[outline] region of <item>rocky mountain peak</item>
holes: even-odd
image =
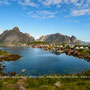
[[[76,42],[77,40],[77,39],[73,34],[71,37],[71,42]]]
[[[18,27],[15,27],[11,30],[13,31],[20,32],[20,31]]]
[[[0,43],[5,42],[10,43],[15,42],[13,43],[17,42],[21,42],[23,43],[27,42],[31,42],[35,41],[34,37],[33,37],[29,35],[27,35],[22,32],[21,33],[18,27],[14,27],[12,30],[4,31],[0,36]]]
[[[70,37],[59,33],[54,33],[56,34],[52,34],[40,37],[39,40],[39,41],[43,41],[47,43],[64,43],[69,44],[78,42],[77,41],[77,40],[75,36]]]

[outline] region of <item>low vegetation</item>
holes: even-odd
[[[9,53],[5,51],[0,50],[0,62],[5,61],[14,61],[19,59],[20,58],[22,57],[19,55]]]
[[[58,78],[53,76],[53,78],[47,77],[48,76],[33,78],[28,78],[24,77],[20,78],[14,78],[8,77],[10,78],[4,78],[0,79],[0,90],[24,90],[24,89],[27,90],[90,90],[90,75],[89,77],[90,73],[90,70],[86,71],[88,72],[84,72],[76,75],[73,75],[73,77],[76,76],[79,78]],[[68,76],[68,75],[58,75],[56,76],[61,76],[65,77],[63,76]],[[84,78],[87,76],[89,76],[88,78]],[[72,75],[69,75],[69,77],[70,76]],[[22,87],[23,89],[21,89]]]
[[[0,50],[0,57],[2,56],[11,55],[5,51]]]
[[[85,55],[90,54],[90,48],[89,50],[85,50],[82,49],[78,50],[82,56]]]
[[[48,44],[45,42],[40,41],[37,41],[28,43],[26,44]]]

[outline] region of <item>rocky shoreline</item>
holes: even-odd
[[[73,56],[78,58],[88,60],[86,61],[90,62],[90,49],[89,48],[83,49],[82,48],[78,49],[76,48],[78,47],[72,46],[74,47],[70,47],[59,45],[45,44],[24,44],[20,45],[21,44],[17,45],[13,45],[11,46],[11,45],[7,47],[14,47],[14,46],[17,47],[23,47],[36,48],[41,48],[47,51],[56,52],[57,54],[58,55],[64,53],[69,56]],[[6,55],[2,55],[0,58],[0,62],[7,61],[14,61],[19,59],[20,58],[22,57],[18,55],[10,54],[9,53]],[[14,75],[17,73],[15,72],[11,72],[10,75]],[[82,53],[82,52],[86,53],[84,56]],[[4,69],[0,67],[0,70],[2,70]]]
[[[89,62],[90,62],[90,47],[85,46],[84,48],[83,46],[77,47],[75,46],[71,47],[68,45],[63,47],[62,45],[55,45],[55,46],[51,44],[47,45],[40,45],[36,44],[38,45],[29,45],[29,47],[36,48],[42,48],[42,49],[54,52],[58,52],[56,53],[60,54],[64,53],[69,56],[73,56],[78,58],[85,59]]]
[[[7,61],[15,61],[19,59],[20,58],[22,57],[20,55],[16,55],[12,54],[11,55],[3,56],[0,57],[0,62]]]
[[[24,47],[37,48],[41,48],[45,50],[54,52],[58,52],[59,54],[64,53],[67,55],[76,57],[88,60],[89,62],[90,60],[90,46],[77,45],[73,45],[72,44],[70,45],[69,45],[65,44],[67,45],[61,44],[62,45],[48,44],[38,44],[38,42],[34,43],[36,42],[31,42],[33,43],[28,43],[20,44],[22,43],[14,44],[8,44],[8,47]],[[83,51],[83,55],[82,53]]]
[[[10,62],[8,61],[15,61],[19,59],[20,58],[22,57],[19,55],[9,53],[5,51],[0,50],[0,62],[6,61]],[[1,76],[5,76],[8,75],[2,72],[3,70],[3,68],[4,70],[6,66],[4,64],[3,66],[1,62],[0,67],[0,74]],[[12,72],[9,74],[13,74]],[[13,73],[15,74],[17,73]]]

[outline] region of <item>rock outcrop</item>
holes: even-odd
[[[72,36],[71,38],[71,42],[74,42],[72,43],[77,42],[77,40],[75,36]]]

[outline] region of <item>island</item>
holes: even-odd
[[[21,59],[21,56],[16,54],[12,54],[5,51],[0,50],[0,62],[7,61],[15,61],[19,59],[20,57]],[[1,62],[0,65],[0,75],[2,76],[6,75],[6,74],[2,72],[5,67],[7,66],[3,65],[3,67]]]
[[[14,61],[19,59],[20,57],[21,59],[21,56],[16,54],[12,54],[5,51],[0,50],[0,62],[7,61]]]

